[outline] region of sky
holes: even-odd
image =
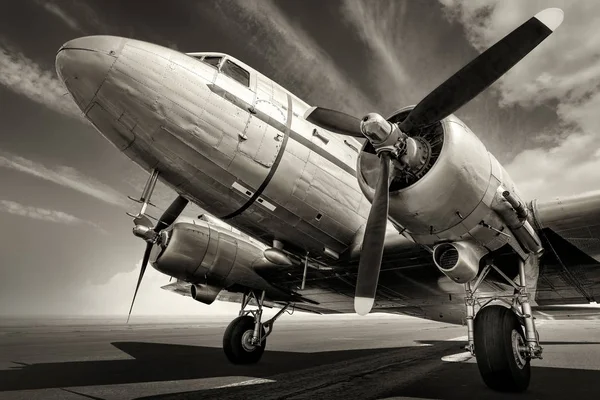
[[[493,86],[457,112],[504,166],[528,199],[572,195],[600,189],[600,134],[598,130],[600,98],[600,3],[595,0],[567,1],[521,0],[429,0],[413,1],[381,0],[260,0],[144,1],[26,0],[5,2],[0,23],[0,209],[0,315],[123,315],[127,314],[145,244],[131,234],[132,220],[124,214],[138,209],[126,196],[139,196],[147,174],[121,154],[85,121],[55,74],[54,54],[63,43],[75,37],[99,34],[123,36],[152,42],[184,52],[217,51],[228,53],[253,66],[312,105],[322,105],[360,116],[368,112],[388,113],[418,101],[459,68],[536,13],[547,7],[562,7],[566,18],[559,29]],[[170,279],[149,267],[133,315],[163,314],[208,315],[234,312],[239,306],[220,303],[209,307],[158,288]],[[158,216],[176,195],[160,184],[153,199],[158,207],[150,213]],[[193,217],[202,211],[190,206],[183,215]]]

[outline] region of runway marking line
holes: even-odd
[[[276,382],[275,380],[259,378],[255,378],[257,379],[252,379],[240,382],[224,385],[215,387],[214,389],[228,388],[242,386],[261,384],[268,383]]]
[[[469,352],[461,352],[463,353],[459,353],[446,356],[442,357],[441,360],[445,362],[463,362],[467,361],[473,357],[471,353]]]

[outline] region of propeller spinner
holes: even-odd
[[[369,114],[362,120],[338,111],[317,107],[308,110],[305,117],[309,121],[325,129],[344,135],[356,137],[366,137],[371,143],[381,159],[379,176],[367,223],[358,272],[355,296],[355,311],[361,315],[367,314],[373,306],[381,264],[385,233],[388,217],[390,168],[390,160],[398,160],[401,168],[409,168],[418,157],[414,152],[414,142],[409,135],[420,128],[437,123],[463,106],[491,85],[551,34],[562,22],[564,17],[563,10],[556,8],[549,8],[538,13],[477,57],[436,88],[417,104],[400,124],[391,124],[378,114]]]
[[[160,231],[170,226],[179,216],[187,205],[189,201],[182,196],[178,196],[161,216],[154,228],[150,228],[150,220],[145,215],[140,215],[133,220],[136,225],[133,229],[135,235],[143,238],[147,243],[144,253],[139,276],[134,293],[128,316],[127,323],[129,321],[136,297],[148,263],[153,246],[156,242]]]

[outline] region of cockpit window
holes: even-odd
[[[250,74],[246,70],[234,63],[229,60],[226,60],[221,69],[221,72],[226,75],[237,81],[243,85],[249,87]]]
[[[206,56],[202,61],[217,68],[218,68],[218,64],[219,64],[222,58],[223,57],[215,56]]]

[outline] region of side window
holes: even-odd
[[[216,68],[218,68],[218,64],[219,64],[222,58],[223,57],[217,56],[206,56],[202,61]]]
[[[250,76],[249,72],[229,60],[226,60],[221,69],[221,72],[227,76],[235,80],[245,86],[249,87]]]

